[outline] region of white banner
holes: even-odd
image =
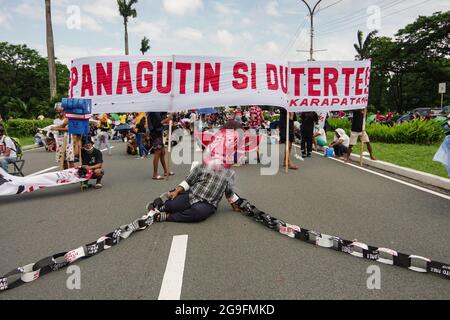
[[[10,175],[0,168],[0,196],[4,196],[28,193],[43,188],[52,187],[76,183],[87,180],[92,176],[92,172],[90,170],[85,178],[81,178],[78,174],[78,168],[74,168],[62,171],[46,173],[40,175],[24,177],[19,177]]]
[[[155,57],[135,56],[117,56],[91,57],[76,59],[72,61],[69,97],[92,99],[94,113],[157,111],[177,111],[195,108],[242,105],[267,105],[283,107],[291,111],[327,111],[361,109],[367,107],[370,72],[370,61],[330,61],[298,62],[253,61],[248,59],[214,57],[176,56]]]

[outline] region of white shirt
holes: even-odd
[[[319,137],[323,139],[326,143],[327,141],[327,137],[324,129],[320,128],[322,129],[317,130],[316,133],[319,133]]]
[[[15,144],[13,142],[9,137],[3,136],[1,140],[0,141],[0,156],[5,156],[5,154],[4,154],[6,151],[5,147],[11,150],[9,155],[8,157],[16,158],[17,156]]]
[[[349,139],[348,135],[344,135],[339,138],[338,139],[336,135],[335,134],[334,141],[337,141],[341,139],[343,140],[342,144],[346,147],[348,148],[349,147],[350,137]]]

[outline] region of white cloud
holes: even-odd
[[[22,2],[17,5],[17,6],[13,8],[13,12],[16,14],[37,20],[44,20],[45,18],[45,5],[43,5],[43,2],[33,1],[22,1]]]
[[[102,20],[109,22],[113,22],[119,19],[120,15],[118,10],[118,6],[116,1],[108,0],[96,0],[82,6],[83,11],[82,12],[82,17],[86,11],[87,12],[92,15]]]
[[[269,42],[263,43],[265,44],[258,48],[258,50],[264,57],[271,58],[279,58],[279,57],[281,54],[281,49],[279,46],[279,45],[272,41],[267,41]]]
[[[166,11],[171,14],[179,15],[183,15],[187,13],[193,13],[197,11],[199,9],[203,7],[203,4],[202,0],[162,0],[163,2],[163,6]]]
[[[0,12],[0,27],[5,27],[3,28],[10,29],[11,27],[11,23],[10,25],[11,18],[10,14],[2,12]]]
[[[229,7],[221,3],[217,2],[214,3],[214,4],[216,12],[221,15],[225,15],[226,16],[239,14],[239,10],[232,8]]]
[[[55,48],[55,54],[59,61],[69,66],[71,65],[71,61],[74,59],[90,56],[100,56],[119,55],[123,55],[124,53],[123,49],[113,48],[109,47],[99,48],[91,48],[87,49],[82,47],[66,46],[62,45]]]
[[[271,0],[271,1],[267,3],[265,10],[267,15],[272,16],[279,16],[280,14],[278,10],[279,4],[277,0]]]
[[[203,36],[202,32],[196,29],[191,28],[189,27],[185,27],[187,28],[180,29],[175,31],[174,34],[179,38],[186,40],[193,41],[197,41],[202,39],[204,37]]]
[[[128,28],[129,32],[134,33],[140,36],[145,36],[153,40],[162,40],[167,33],[167,23],[164,21],[152,22],[140,21],[142,20],[130,23]]]
[[[223,30],[218,30],[216,36],[217,42],[224,47],[228,49],[230,49],[231,48],[233,44],[234,38],[233,34],[231,34],[228,30],[222,29]]]

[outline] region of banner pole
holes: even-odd
[[[171,151],[172,133],[172,127],[173,123],[172,118],[169,122],[169,126],[168,141],[168,157],[167,164],[168,174],[166,178],[168,181],[170,174],[170,169],[171,155]]]
[[[362,168],[363,164],[363,156],[364,144],[361,138],[360,140],[360,165]],[[364,109],[363,124],[363,129],[362,134],[365,134],[366,116],[367,112],[367,108]]]
[[[287,109],[286,110],[287,115],[286,126],[286,137],[285,158],[285,173],[288,173],[289,167],[288,169],[289,161],[289,123],[289,113]]]
[[[63,143],[60,151],[61,153],[60,166],[60,170],[64,170],[65,155],[66,151],[67,143],[67,133],[64,133],[63,139]]]

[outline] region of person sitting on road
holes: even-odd
[[[319,126],[320,125],[315,125],[313,137],[314,139],[313,144],[314,144],[313,148],[317,151],[322,150],[327,144],[327,137],[324,129]]]
[[[210,163],[207,165],[203,164],[195,167],[184,181],[183,181],[173,190],[168,192],[168,196],[169,200],[160,208],[155,210],[151,207],[152,203],[147,204],[147,209],[156,211],[153,219],[157,222],[167,221],[172,222],[199,222],[205,220],[216,212],[220,201],[224,192],[234,211],[239,211],[236,202],[239,198],[233,191],[234,171],[224,167],[220,164],[214,164]]]
[[[104,175],[103,164],[103,157],[101,151],[95,148],[90,137],[86,140],[83,140],[82,153],[82,164],[85,169],[93,171],[93,175],[92,178],[97,180],[94,188],[98,189],[102,188],[101,182]],[[83,190],[84,189],[88,188],[88,181],[84,181],[82,185]]]
[[[344,153],[345,155],[348,151],[349,145],[350,140],[348,136],[342,128],[335,129],[335,133],[334,140],[329,146],[334,148],[335,157],[341,159],[343,159]]]
[[[10,163],[14,163],[17,159],[16,147],[14,143],[11,138],[7,137],[3,126],[0,126],[0,167],[6,172],[8,172],[8,166]]]

